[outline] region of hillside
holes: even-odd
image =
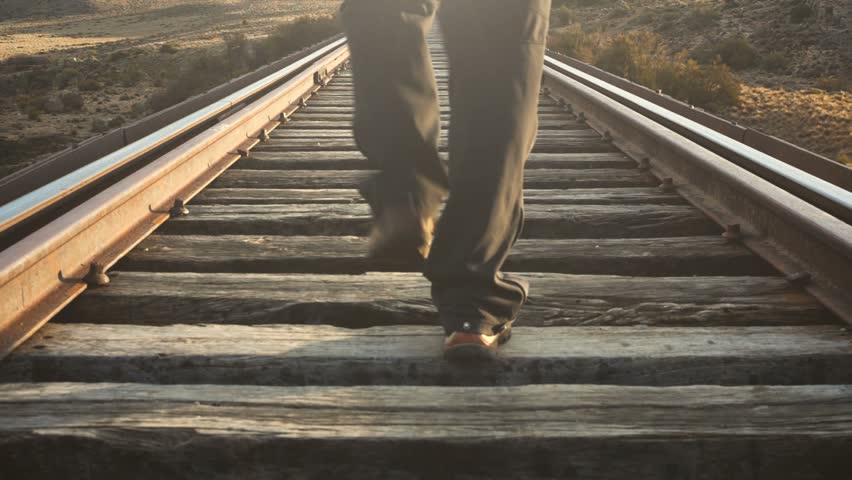
[[[0,46],[0,176],[25,166],[39,157],[129,122],[229,79],[256,65],[225,59],[226,39],[239,48],[246,48],[302,16],[334,13],[340,0],[1,0],[0,6]],[[316,35],[331,36],[324,26],[320,32],[302,28],[298,38],[287,38],[271,53],[284,55],[289,47],[316,40]]]
[[[719,53],[741,85],[738,104],[710,108],[719,115],[763,131],[843,162],[852,162],[852,97],[849,93],[849,80],[852,75],[852,30],[852,2],[843,0],[555,0],[553,36],[561,32],[582,30],[587,48],[571,53],[590,63],[600,62],[599,53],[619,35],[645,31],[659,38],[672,56],[679,52],[702,63],[710,63]]]

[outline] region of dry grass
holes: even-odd
[[[793,143],[844,163],[851,164],[852,150],[852,94],[845,92],[827,92],[815,89],[792,91],[783,89],[745,86],[741,92],[740,106],[724,111],[724,116],[762,131],[770,132]]]
[[[599,64],[601,45],[618,36],[652,32],[657,33],[669,52],[687,52],[706,67],[719,57],[735,71],[733,77],[742,84],[739,107],[729,106],[716,110],[720,115],[842,162],[848,162],[850,157],[850,84],[852,77],[852,31],[848,27],[852,14],[850,2],[841,0],[820,0],[822,5],[834,7],[834,16],[826,17],[806,13],[800,0],[556,0],[553,5],[559,5],[556,30],[568,32],[554,46],[584,61]],[[655,75],[638,75],[636,69],[622,68],[622,73],[646,84],[657,85]],[[642,51],[643,55],[664,50],[655,47]],[[665,91],[680,98],[685,95]]]

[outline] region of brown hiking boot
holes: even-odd
[[[419,216],[410,208],[406,206],[399,207],[386,207],[379,218],[375,219],[368,243],[368,256],[373,258],[380,257],[390,257],[406,259],[424,260],[428,257],[431,244],[434,226],[434,220],[430,217]]]
[[[489,362],[496,359],[498,348],[510,340],[511,336],[511,323],[508,323],[500,332],[493,335],[489,335],[477,333],[457,332],[453,332],[446,337],[443,350],[445,359],[453,363],[476,363]]]

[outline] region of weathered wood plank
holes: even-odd
[[[361,237],[230,236],[153,235],[145,240],[122,260],[119,270],[165,271],[286,273],[359,273],[369,271],[419,271],[420,266],[390,259],[366,259],[367,241]],[[533,271],[584,274],[610,274],[644,276],[713,275],[766,275],[775,273],[766,263],[741,246],[729,243],[720,237],[678,237],[645,239],[600,239],[520,240],[511,253],[504,269],[510,271]]]
[[[352,131],[348,129],[331,129],[325,130],[303,129],[288,126],[273,130],[270,134],[270,139],[277,140],[303,138],[320,140],[333,139],[353,139]],[[540,141],[544,139],[563,139],[569,141],[591,138],[596,139],[600,139],[601,135],[589,128],[582,129],[562,130],[549,130],[538,132],[537,139]],[[448,131],[441,131],[441,140],[446,142],[448,135]]]
[[[606,205],[617,204],[640,205],[683,205],[687,202],[677,194],[663,192],[656,188],[587,188],[583,189],[556,190],[546,189],[529,189],[524,192],[526,205],[539,204]],[[192,204],[291,204],[320,203],[362,203],[363,199],[355,189],[226,189],[208,188],[192,199]]]
[[[317,111],[312,111],[308,108],[299,110],[290,118],[294,121],[299,120],[323,120],[352,121],[354,117],[354,110],[348,109],[339,112]],[[569,113],[565,112],[539,112],[539,121],[554,120],[572,122],[576,122],[576,117]],[[449,112],[445,111],[440,113],[441,123],[448,124],[451,117]],[[584,124],[581,128],[587,128]]]
[[[304,138],[274,138],[256,147],[256,151],[350,151],[357,150],[357,146],[354,140],[350,138],[332,138],[326,139]],[[532,152],[538,153],[583,152],[593,153],[598,152],[613,152],[618,151],[612,144],[604,141],[597,137],[580,137],[574,138],[544,137],[537,140]],[[440,146],[441,151],[446,151],[447,146],[446,142],[442,142]]]
[[[278,169],[285,170],[351,170],[366,169],[370,168],[366,159],[361,153],[356,151],[331,152],[275,152],[253,151],[250,156],[241,160],[235,164],[232,170],[243,169],[272,170]],[[527,169],[535,169],[548,168],[553,169],[620,168],[631,169],[637,166],[636,162],[620,153],[539,153],[531,154],[526,164]]]
[[[524,238],[631,238],[718,235],[721,231],[717,225],[691,206],[670,205],[584,205],[532,204],[526,207]],[[160,233],[177,234],[203,234],[312,235],[368,235],[372,220],[368,206],[364,204],[258,204],[254,205],[194,205],[189,216],[173,218],[160,227]]]
[[[354,113],[354,105],[350,104],[316,104],[316,102],[309,100],[307,106],[297,111],[296,116],[304,112],[308,113]],[[541,106],[538,110],[539,114],[562,114],[566,113],[561,107],[555,106]],[[440,107],[439,113],[448,115],[450,111],[449,105],[445,104]]]
[[[852,391],[851,386],[672,387],[668,388],[580,385],[535,385],[519,387],[299,387],[51,383],[0,385],[0,460],[10,477],[35,479],[76,478],[386,478],[566,478],[652,480],[666,479],[789,480],[846,477],[852,470]]]
[[[59,314],[56,321],[86,323],[121,322],[148,325],[183,323],[267,324],[271,323],[326,324],[348,327],[361,327],[402,324],[438,325],[437,315],[431,302],[429,283],[417,273],[374,273],[358,275],[183,273],[115,272],[108,288],[90,289]],[[531,284],[531,299],[522,311],[519,324],[533,326],[610,325],[790,325],[833,322],[833,317],[810,296],[777,277],[631,277],[525,273]]]
[[[516,327],[512,341],[501,349],[496,364],[472,371],[450,365],[440,356],[443,335],[439,327],[378,327],[354,330],[327,326],[280,325],[252,326],[222,325],[178,325],[163,327],[123,325],[48,324],[3,363],[0,380],[46,382],[120,382],[188,384],[305,385],[508,385],[572,383],[668,386],[696,384],[750,385],[755,384],[852,384],[852,335],[840,326],[780,327],[645,328],[641,327]]]
[[[243,169],[226,171],[211,184],[211,188],[355,188],[375,172],[367,170],[255,170]],[[651,187],[658,183],[652,175],[633,169],[536,169],[526,171],[524,175],[524,188],[536,189],[599,188],[606,187],[624,188],[631,187]]]
[[[352,117],[328,120],[302,120],[303,114],[296,114],[284,128],[309,129],[325,130],[332,129],[352,129]],[[569,130],[588,129],[587,125],[583,123],[578,123],[574,118],[568,118],[564,119],[541,119],[538,126],[540,130]],[[441,125],[445,129],[449,127],[449,122],[445,120]]]

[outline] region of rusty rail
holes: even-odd
[[[140,139],[43,185],[36,189],[0,206],[0,233],[17,224],[37,214],[104,177],[136,160],[173,140],[177,139],[201,125],[204,125],[229,111],[242,105],[250,99],[320,58],[340,47],[345,43],[345,39],[339,39],[309,55],[237,91],[163,127]]]
[[[342,38],[300,61],[299,73],[192,138],[113,184],[27,236],[0,253],[0,359],[7,354],[39,328],[64,306],[89,286],[109,282],[105,271],[130,249],[171,216],[186,214],[185,203],[252,147],[267,138],[267,132],[284,121],[321,87],[348,58],[348,48]],[[62,181],[61,185],[51,184],[4,207],[2,226],[14,225],[48,204],[60,201],[67,191],[75,189],[119,164],[172,138],[176,131],[194,124],[200,119],[231,110],[253,92],[259,91],[292,74],[293,69],[284,69],[163,129],[128,151],[123,149]]]
[[[619,148],[634,158],[643,160],[639,167],[649,169],[663,181],[662,188],[675,190],[721,225],[726,227],[726,237],[731,241],[740,242],[787,275],[791,282],[801,285],[846,322],[852,323],[852,298],[847,291],[852,284],[852,226],[739,165],[610,97],[616,87],[611,87],[610,96],[601,92],[553,67],[551,58],[545,69],[544,84],[553,96],[563,99],[566,106],[583,115],[592,127],[612,138]],[[828,191],[840,201],[840,206],[849,205],[850,192],[817,179],[812,178],[802,183],[820,186],[810,191],[815,197]],[[757,151],[760,158],[788,174],[794,173],[788,165],[778,166],[779,162]],[[689,125],[690,121],[671,112],[665,112],[669,121],[681,125]],[[623,96],[638,104],[644,102],[624,91]],[[740,152],[748,151],[746,145],[730,145]]]
[[[640,85],[573,58],[549,50],[548,61],[550,66],[595,89],[606,95],[609,87],[615,87],[681,116],[731,139],[768,155],[825,181],[847,190],[852,190],[852,168],[780,139],[737,124],[711,114],[706,111]],[[626,98],[618,94],[610,96],[615,100],[621,102]],[[571,70],[561,69],[559,65],[569,66]],[[572,74],[581,71],[586,77]],[[634,108],[629,101],[625,105]]]

